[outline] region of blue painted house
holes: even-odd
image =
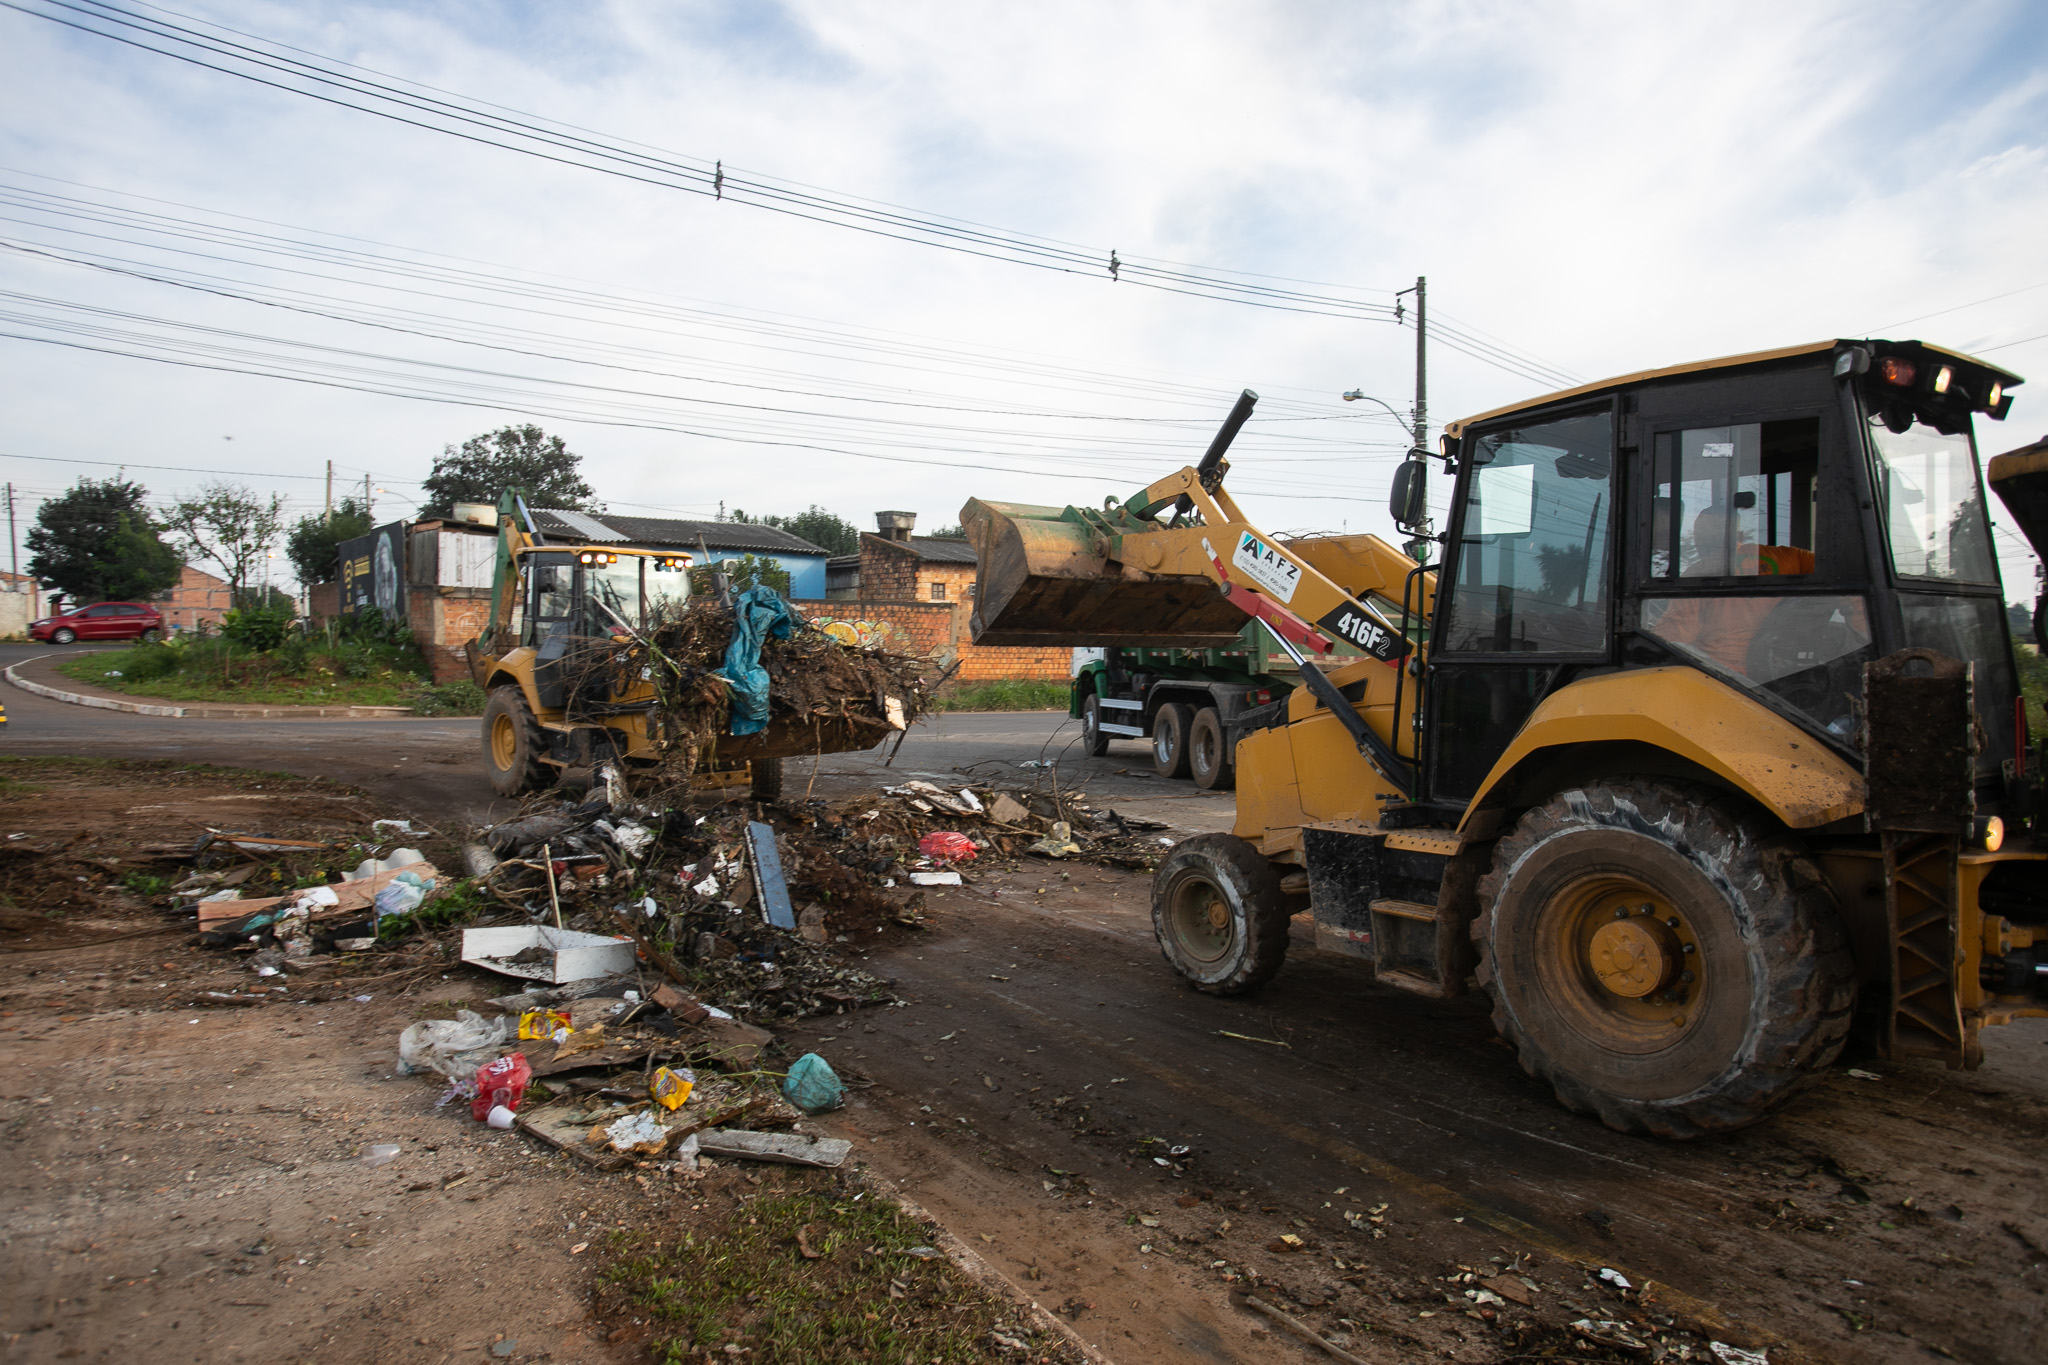
[[[653,518],[535,508],[532,513],[541,532],[550,539],[689,553],[702,562],[707,551],[712,562],[750,554],[773,562],[790,574],[790,597],[815,600],[826,598],[826,550],[779,528],[753,523]]]

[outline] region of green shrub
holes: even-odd
[[[463,678],[449,682],[425,686],[419,692],[412,706],[414,714],[422,716],[480,716],[487,702],[486,694],[471,681]]]
[[[108,662],[111,667],[119,670],[127,678],[138,682],[157,680],[172,676],[182,667],[184,649],[164,643],[142,643],[120,653]]]
[[[246,650],[259,652],[273,650],[283,644],[292,628],[294,613],[290,606],[279,605],[266,607],[252,607],[225,612],[220,630],[223,638]]]
[[[1072,686],[1064,681],[1024,680],[1012,679],[956,686],[934,698],[932,709],[940,711],[988,711],[1067,710]]]

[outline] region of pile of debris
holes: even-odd
[[[811,747],[822,752],[868,748],[920,717],[933,689],[945,680],[927,660],[878,648],[849,646],[807,622],[771,591],[757,588],[730,605],[707,595],[664,609],[642,630],[621,625],[608,637],[575,639],[563,663],[569,715],[578,720],[600,719],[633,693],[655,692],[649,716],[649,737],[665,756],[690,760],[716,749],[721,736],[751,734],[766,726],[784,735],[802,730],[831,740]],[[751,700],[758,711],[751,725],[733,725]]]

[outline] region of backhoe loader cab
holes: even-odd
[[[1280,967],[1292,913],[1310,911],[1319,945],[1370,960],[1382,982],[1438,996],[1487,989],[1498,1029],[1567,1105],[1621,1128],[1683,1137],[1753,1121],[1824,1073],[1858,1013],[1886,1053],[1976,1065],[1982,1026],[2048,1010],[2048,848],[2036,838],[2037,756],[2030,755],[1972,420],[2005,417],[2018,376],[1921,342],[1833,341],[1625,376],[1475,416],[1447,427],[1439,456],[1455,490],[1437,564],[1428,570],[1370,536],[1320,543],[1315,563],[1249,527],[1226,492],[1219,454],[1098,513],[969,503],[962,517],[982,552],[976,636],[1050,643],[1064,602],[1093,633],[1156,648],[1243,611],[1266,621],[1310,658],[1300,689],[1233,722],[1238,804],[1235,833],[1185,840],[1163,862],[1155,882],[1155,925],[1166,959],[1196,987],[1224,994],[1258,986]],[[1409,472],[1396,517],[1417,517],[1419,470]],[[1329,659],[1334,639],[1362,646],[1371,658]]]

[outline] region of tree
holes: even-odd
[[[736,508],[730,518],[736,522],[766,525],[782,529],[825,550],[830,555],[858,554],[860,530],[856,525],[814,504],[805,512],[791,516],[767,515],[756,518]]]
[[[102,481],[82,478],[68,491],[44,503],[26,537],[30,552],[29,573],[55,586],[69,598],[81,600],[127,599],[144,601],[176,585],[183,562],[171,546],[164,544],[145,504],[146,490],[140,485],[117,478]]]
[[[290,530],[286,543],[286,552],[299,580],[306,584],[331,581],[337,574],[339,543],[365,535],[372,529],[372,518],[357,498],[343,497],[335,507],[331,518],[323,513],[302,518]]]
[[[283,499],[274,493],[266,499],[242,485],[217,482],[206,486],[197,499],[178,502],[168,517],[168,527],[188,552],[206,558],[221,566],[235,601],[241,602],[253,572],[276,542],[284,526]]]
[[[790,573],[772,558],[748,553],[720,560],[709,566],[699,565],[691,571],[691,591],[694,596],[710,597],[715,591],[711,576],[714,569],[726,575],[732,592],[737,594],[757,585],[770,587],[786,598],[790,593],[791,581]]]
[[[604,508],[580,474],[581,457],[568,450],[562,437],[548,435],[532,424],[506,427],[471,438],[458,446],[447,446],[423,486],[427,500],[422,515],[448,515],[457,501],[496,505],[507,488],[522,488],[531,506],[598,512]]]
[[[928,533],[928,538],[963,540],[967,538],[962,525],[954,524],[938,528]]]

